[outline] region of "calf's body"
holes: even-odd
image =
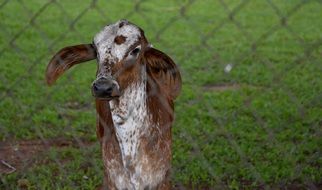
[[[125,20],[121,20],[114,24],[106,26],[100,33],[95,36],[93,44],[73,46],[63,49],[56,54],[50,62],[47,68],[47,82],[51,84],[68,68],[85,60],[97,59],[98,63],[97,79],[93,83],[93,94],[96,98],[97,122],[97,128],[96,132],[101,144],[105,178],[103,188],[110,189],[131,189],[135,190],[152,189],[170,189],[169,175],[171,166],[171,126],[174,116],[174,100],[179,94],[181,87],[181,79],[179,71],[170,57],[160,51],[153,48],[149,45],[141,29]]]

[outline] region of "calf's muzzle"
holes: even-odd
[[[95,80],[92,86],[92,92],[93,96],[99,99],[105,99],[110,100],[116,98],[118,98],[120,95],[119,86],[118,88],[117,82],[112,79],[104,78],[102,77],[96,80]]]

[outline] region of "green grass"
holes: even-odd
[[[142,27],[147,37],[155,47],[169,54],[181,68],[183,79],[182,93],[176,103],[176,119],[173,129],[173,183],[198,188],[205,186],[221,189],[242,189],[277,188],[297,183],[302,189],[310,184],[321,183],[322,176],[321,141],[322,107],[321,100],[322,88],[321,66],[322,54],[322,4],[318,1],[272,1],[279,11],[274,10],[267,1],[249,1],[245,3],[235,0],[226,1],[227,9],[218,1],[205,0],[193,2],[184,9],[180,8],[190,3],[186,1],[144,1],[136,5],[131,1],[98,1],[94,7],[90,8],[90,0],[65,1],[59,0],[51,2],[36,0],[23,1],[13,0],[0,7],[0,139],[4,141],[62,137],[68,139],[79,137],[88,141],[96,142],[94,100],[91,96],[90,86],[95,77],[96,63],[92,61],[69,70],[52,88],[45,85],[44,76],[46,65],[54,53],[61,48],[73,44],[90,43],[94,35],[106,24],[124,18]],[[92,189],[101,183],[103,172],[99,147],[98,143],[82,149],[76,147],[54,148],[43,154],[40,160],[46,160],[9,175],[0,175],[0,189],[16,189],[21,179],[27,179],[29,189]],[[227,64],[233,64],[231,72],[225,74],[224,69]],[[231,86],[221,90],[211,86]],[[281,19],[281,16],[286,16],[286,26]],[[300,3],[299,9],[293,9]],[[229,18],[229,11],[234,11]]]

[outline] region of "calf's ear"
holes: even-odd
[[[150,90],[155,88],[158,87],[162,88],[163,92],[167,94],[170,99],[172,100],[176,99],[179,94],[181,90],[181,76],[178,68],[171,58],[164,53],[156,49],[152,48],[150,48],[144,52],[143,61],[144,59],[147,69],[147,73],[150,78],[149,82]]]
[[[80,63],[92,60],[96,58],[96,53],[95,49],[92,44],[80,44],[82,45],[78,45],[66,47],[62,49],[57,53],[56,53],[50,61],[47,67],[46,74],[46,80],[48,85],[52,85],[63,73],[74,65]]]

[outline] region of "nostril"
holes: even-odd
[[[94,83],[93,85],[93,89],[96,93],[98,90],[96,83]]]
[[[111,85],[107,85],[109,86],[106,86],[105,90],[107,94],[111,94],[113,90],[113,87]]]

